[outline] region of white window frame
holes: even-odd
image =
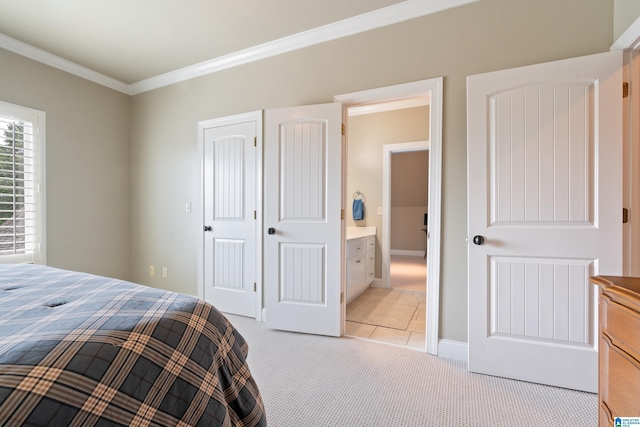
[[[26,254],[0,255],[0,263],[29,263],[46,264],[46,221],[45,160],[46,116],[45,112],[5,102],[0,101],[0,116],[17,121],[31,122],[33,129],[33,153],[34,159],[33,172],[35,212],[36,219],[35,223],[34,246],[33,252]]]

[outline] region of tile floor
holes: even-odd
[[[391,288],[369,288],[347,306],[346,335],[415,348],[424,349],[425,345],[426,311],[426,266],[422,257],[392,256],[391,263]]]

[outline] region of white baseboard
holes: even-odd
[[[390,251],[391,255],[412,256],[421,257],[425,256],[423,251],[403,250],[393,249],[391,250]]]
[[[438,345],[438,356],[443,358],[456,360],[468,363],[468,345],[467,343],[455,341],[451,340],[441,339]]]
[[[378,288],[383,288],[385,287],[382,281],[383,280],[379,278],[375,278],[370,284],[369,286],[371,287]]]

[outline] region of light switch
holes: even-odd
[[[383,210],[382,207],[377,207],[377,213],[378,215],[382,215],[383,214]]]

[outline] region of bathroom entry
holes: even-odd
[[[427,210],[429,160],[428,156],[429,120],[428,98],[419,98],[405,104],[367,106],[367,110],[349,109],[347,128],[347,171],[346,194],[359,194],[353,201],[349,199],[347,213],[347,300],[345,334],[420,349],[425,349],[426,305],[426,262],[425,255],[426,236],[423,223],[424,214]],[[375,279],[364,287],[357,286],[358,293],[355,297],[348,292],[353,286],[354,275],[351,271],[359,267],[350,257],[353,251],[366,244],[361,235],[375,237]],[[394,192],[389,173],[394,145],[404,166],[398,165],[397,180],[404,181],[405,188],[397,188]],[[423,281],[420,290],[403,289],[400,282],[393,282],[403,276],[413,276],[413,281]],[[389,242],[395,239],[402,247],[395,255],[388,250]],[[411,214],[418,212],[414,221],[416,236],[410,236]],[[399,268],[395,277],[389,275],[390,265]],[[412,191],[416,191],[421,195],[408,203]],[[411,181],[412,177],[426,177],[423,183]],[[409,260],[418,263],[407,262],[402,257],[406,255],[412,255]],[[421,141],[407,145],[405,141]],[[399,201],[394,208],[394,199]],[[414,276],[417,271],[421,279]],[[357,201],[363,198],[364,204]]]
[[[441,345],[439,341],[440,275],[442,158],[443,77],[435,77],[430,79],[338,95],[333,99],[343,105],[343,120],[346,130],[343,158],[343,202],[346,213],[344,223],[345,240],[350,229],[360,230],[371,225],[366,222],[371,221],[375,224],[375,278],[369,287],[380,290],[383,283],[387,283],[387,273],[383,271],[381,238],[384,228],[381,224],[385,209],[380,193],[383,186],[380,170],[382,162],[382,145],[410,141],[429,141],[429,211],[428,220],[429,236],[427,261],[430,266],[427,272],[427,281],[426,328],[424,349],[430,354],[438,355]],[[358,188],[365,195],[364,218],[356,224],[350,217],[351,196]],[[381,119],[385,118],[382,113],[390,113],[396,126],[383,128]],[[413,132],[412,121],[425,128],[422,133]],[[343,314],[346,319],[346,308],[343,304]],[[346,335],[354,335],[346,330]]]

